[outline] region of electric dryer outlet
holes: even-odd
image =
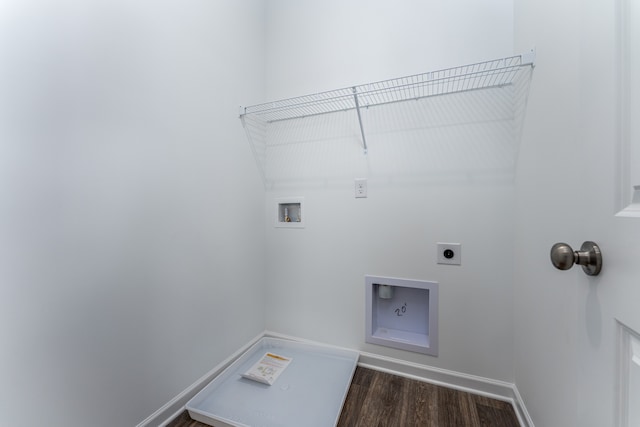
[[[461,243],[443,243],[437,242],[437,264],[457,265],[461,265]]]

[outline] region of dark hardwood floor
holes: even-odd
[[[519,423],[510,403],[492,399],[431,384],[369,369],[357,367],[337,427],[490,427],[518,427]],[[191,420],[186,411],[167,427],[208,427],[204,424]],[[302,421],[299,427],[305,427]]]
[[[338,427],[407,427],[411,426],[438,427],[475,427],[479,426],[506,427],[519,427],[515,413],[510,403],[496,400],[423,382],[368,369],[357,368],[338,423]]]

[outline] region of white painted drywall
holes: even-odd
[[[482,178],[471,176],[474,163],[482,161],[482,139],[500,138],[495,128],[482,136],[454,126],[435,129],[431,135],[445,142],[424,141],[424,147],[458,151],[456,157],[437,164],[432,150],[404,151],[406,140],[397,138],[399,149],[380,152],[372,140],[366,161],[359,150],[330,147],[287,152],[289,163],[314,167],[314,160],[327,161],[325,179],[290,183],[268,189],[265,210],[267,217],[267,328],[274,331],[466,373],[508,381],[513,381],[512,277],[514,180],[495,176],[492,170]],[[340,1],[306,2],[275,0],[268,3],[267,54],[267,92],[269,99],[294,96],[513,55],[513,10],[511,1],[466,2],[370,1]],[[364,343],[364,274],[439,281],[440,285],[440,356],[434,357]],[[304,196],[305,229],[274,228],[274,199],[288,196]],[[462,243],[462,267],[436,265],[436,241]],[[424,162],[425,175],[408,176],[380,173],[400,159]],[[368,199],[354,199],[353,178],[368,177]],[[350,161],[355,166],[350,173],[343,173]],[[331,150],[344,155],[331,157]]]
[[[576,426],[575,421],[577,402],[576,336],[578,303],[574,296],[580,279],[578,271],[557,272],[549,262],[550,246],[557,241],[577,242],[588,237],[577,232],[575,223],[567,218],[567,206],[571,206],[571,216],[580,213],[581,197],[580,188],[570,182],[579,164],[580,143],[576,134],[579,110],[579,77],[578,50],[580,32],[578,11],[580,2],[539,2],[517,1],[516,6],[516,46],[534,42],[538,51],[537,65],[532,83],[518,169],[518,193],[516,238],[515,314],[515,353],[516,383],[536,426]]]
[[[516,0],[515,5],[515,47],[537,45],[537,66],[533,78],[518,168],[515,238],[515,382],[537,427],[570,426],[592,427],[616,425],[618,349],[617,320],[637,331],[640,327],[639,289],[640,266],[638,262],[640,223],[637,218],[617,218],[614,213],[620,208],[616,199],[621,171],[616,158],[620,149],[619,70],[617,65],[618,43],[616,16],[620,2],[600,1],[544,1]],[[594,240],[602,248],[604,263],[601,275],[590,279],[578,266],[569,271],[556,271],[549,262],[549,250],[554,243],[564,241],[578,249],[584,240]]]
[[[267,10],[267,100],[291,97],[409,75],[496,58],[512,54],[513,38],[513,2],[509,0],[495,0],[476,2],[467,0],[454,2],[409,0],[394,1],[376,0],[371,1],[355,0],[346,1],[332,0],[322,2],[286,0],[269,0]]]
[[[143,420],[264,329],[264,190],[237,116],[240,103],[264,92],[264,11],[262,1],[211,1],[163,2],[140,0],[37,1],[24,0],[0,2],[0,330],[0,424],[15,426],[132,426]]]

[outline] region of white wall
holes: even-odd
[[[537,427],[616,425],[617,368],[619,359],[617,319],[636,331],[640,329],[639,289],[640,266],[637,261],[640,225],[637,218],[618,218],[616,198],[621,170],[616,158],[621,146],[617,87],[619,80],[617,61],[618,45],[616,15],[620,2],[600,1],[542,1],[516,0],[515,5],[515,48],[537,45],[537,64],[532,84],[517,176],[515,308],[515,380]],[[586,240],[593,240],[602,247],[604,261],[602,274],[589,278],[577,267],[564,272],[553,269],[549,260],[549,250],[555,242],[566,242],[577,248]]]
[[[481,376],[508,381],[513,381],[512,249],[514,188],[512,179],[496,177],[490,169],[488,179],[477,179],[467,167],[484,154],[477,148],[482,138],[464,126],[432,129],[433,135],[448,138],[444,143],[422,141],[443,151],[458,150],[459,157],[432,170],[434,151],[402,151],[398,159],[422,158],[426,176],[409,176],[397,180],[380,172],[395,161],[382,155],[372,140],[367,160],[363,160],[361,150],[335,149],[358,158],[329,158],[325,169],[341,171],[322,180],[276,185],[267,192],[267,328],[274,331]],[[500,0],[488,2],[350,1],[305,2],[277,0],[268,2],[267,99],[295,96],[513,55],[513,2]],[[440,354],[437,358],[364,343],[364,274],[433,280],[440,282]],[[303,195],[306,229],[298,230],[274,228],[274,198]],[[438,241],[463,243],[462,267],[437,266],[435,246]],[[312,148],[288,159],[293,164],[307,162],[312,169],[316,159],[330,151]],[[363,175],[369,179],[369,198],[356,200],[353,196],[353,179]],[[351,175],[342,173],[349,162],[355,165]],[[396,139],[399,147],[407,141]]]
[[[291,97],[386,79],[399,77],[496,58],[512,54],[513,38],[513,2],[508,0],[493,0],[485,2],[461,1],[456,2],[408,0],[393,2],[382,0],[365,1],[359,0],[341,1],[333,0],[322,2],[286,0],[269,0],[267,10],[268,33],[267,58],[267,100]]]
[[[539,2],[517,1],[516,6],[516,46],[536,44],[537,49],[537,64],[532,83],[518,169],[518,183],[519,195],[516,213],[516,221],[515,340],[516,383],[536,426],[575,426],[577,402],[576,336],[578,303],[574,296],[580,279],[578,271],[565,272],[562,276],[550,264],[549,251],[552,244],[561,240],[578,245],[579,239],[596,238],[590,235],[578,235],[572,222],[566,215],[578,215],[582,197],[581,190],[572,180],[579,162],[580,144],[576,134],[579,109],[579,54],[580,22],[578,1],[548,2],[543,4]],[[566,205],[576,207],[567,212]]]
[[[3,425],[22,426],[130,426],[140,422],[264,329],[264,191],[237,116],[237,105],[264,92],[264,9],[261,1],[206,1],[168,2],[146,1],[4,1],[0,2],[0,240],[0,411]]]

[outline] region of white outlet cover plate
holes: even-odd
[[[367,179],[365,178],[358,178],[356,179],[355,180],[355,188],[354,186],[355,194],[355,198],[367,198]]]
[[[461,265],[461,243],[445,243],[437,242],[437,264],[457,265]],[[448,250],[453,251],[453,257],[447,259],[444,254]]]

